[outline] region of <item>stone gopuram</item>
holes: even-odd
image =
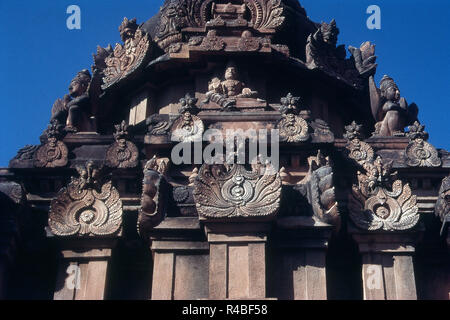
[[[19,150],[7,169],[0,170],[0,299],[101,300],[105,299],[202,300],[250,299],[309,300],[342,299],[390,300],[448,299],[450,291],[450,154],[430,144],[416,104],[405,101],[395,80],[385,74],[380,83],[374,80],[377,69],[374,45],[367,41],[359,47],[337,45],[339,31],[337,21],[317,23],[310,20],[297,0],[166,0],[159,13],[144,23],[125,18],[119,28],[120,43],[106,48],[98,47],[91,69],[82,69],[70,82],[68,93],[53,104],[49,124],[40,137],[40,145],[28,145]]]

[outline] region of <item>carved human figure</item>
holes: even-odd
[[[90,111],[89,87],[91,82],[91,76],[88,70],[85,69],[79,72],[71,82],[69,88],[69,95],[67,95],[62,99],[58,99],[55,103],[52,109],[52,116],[51,121],[56,119],[61,123],[65,123],[66,125],[65,130],[69,132],[75,132],[80,130],[87,123],[82,123],[89,121]]]
[[[239,80],[238,76],[237,67],[233,63],[229,63],[225,71],[224,78],[226,80],[222,81],[216,77],[211,80],[208,85],[208,91],[206,94],[206,99],[203,103],[207,103],[211,101],[216,103],[227,109],[235,106],[236,102],[235,98],[256,98],[258,92],[254,91],[253,92],[250,88],[246,88],[244,83]]]
[[[408,106],[406,100],[400,96],[400,91],[393,79],[386,75],[385,74],[380,83],[380,89],[377,88],[373,76],[369,77],[370,94],[372,111],[374,117],[377,122],[375,126],[375,135],[380,136],[403,136],[405,126],[412,123],[417,119],[418,109],[415,104]]]

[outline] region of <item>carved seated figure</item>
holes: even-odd
[[[52,116],[51,120],[57,119],[61,123],[66,123],[65,131],[70,132],[76,132],[85,129],[89,129],[90,125],[89,123],[90,109],[90,101],[88,91],[91,80],[91,76],[88,70],[81,70],[71,82],[69,88],[69,95],[65,95],[64,99],[58,99],[55,103],[52,109]]]
[[[378,122],[375,126],[375,136],[403,136],[405,126],[409,125],[412,121],[416,120],[418,111],[416,104],[409,106],[404,98],[401,98],[399,89],[393,79],[387,76],[384,76],[380,83],[380,89],[376,88],[373,78],[372,75],[369,80],[370,86],[371,102],[373,115]]]
[[[223,81],[216,77],[211,80],[208,85],[208,91],[206,94],[206,99],[202,102],[206,103],[213,102],[218,104],[224,108],[224,109],[228,110],[236,106],[236,98],[256,98],[258,92],[254,91],[253,92],[250,88],[246,88],[244,83],[239,80],[238,77],[236,67],[234,64],[229,64],[226,69],[225,74],[225,80]]]

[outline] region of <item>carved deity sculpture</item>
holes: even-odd
[[[435,213],[441,220],[443,224],[441,230],[441,234],[444,234],[446,225],[450,224],[450,176],[443,179],[439,192],[438,199],[435,206]],[[450,242],[448,242],[449,247],[450,246]]]
[[[91,80],[91,76],[89,71],[85,69],[79,72],[71,82],[69,88],[69,95],[65,95],[63,99],[58,99],[54,104],[52,111],[52,116],[51,120],[55,119],[62,123],[66,124],[65,130],[68,132],[76,132],[90,127],[89,120],[91,113],[91,105],[89,97],[89,92]]]
[[[407,125],[411,124],[417,119],[418,109],[415,104],[408,105],[405,99],[401,97],[399,89],[393,79],[385,75],[380,82],[380,89],[377,88],[373,76],[370,76],[369,81],[369,85],[372,113],[377,122],[374,135],[379,136],[404,136],[404,129]]]
[[[256,98],[258,92],[254,91],[253,92],[250,88],[246,88],[244,83],[240,81],[238,76],[237,67],[233,63],[229,63],[226,68],[224,78],[226,79],[223,81],[216,77],[211,80],[208,85],[208,90],[209,90],[206,94],[206,99],[203,103],[213,102],[217,103],[225,109],[230,109],[236,106],[236,102],[235,98]]]

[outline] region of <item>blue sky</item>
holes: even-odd
[[[39,136],[47,126],[54,101],[65,94],[70,81],[77,72],[92,65],[92,57],[97,45],[105,46],[120,41],[118,27],[125,16],[131,18],[136,17],[140,23],[155,15],[164,0],[89,0],[70,0],[10,1],[0,0],[0,36],[3,48],[0,52],[2,67],[0,72],[1,122],[0,167],[6,167],[10,159],[15,156],[17,150],[27,144],[39,144]],[[385,73],[396,79],[402,94],[409,103],[416,102],[420,109],[419,118],[430,134],[430,142],[439,148],[450,150],[450,118],[449,114],[450,100],[450,0],[301,0],[311,20],[319,22],[335,18],[341,31],[339,38],[341,44],[357,46],[367,40],[376,44],[378,62],[377,83]],[[66,26],[66,8],[73,3],[81,8],[81,30],[68,30]],[[381,30],[369,30],[366,26],[367,15],[366,10],[369,5],[378,5],[381,9]]]

